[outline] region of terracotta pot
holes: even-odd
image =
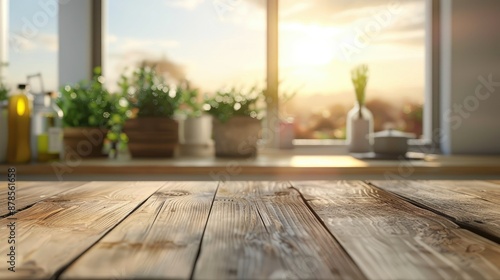
[[[124,130],[129,139],[128,146],[132,157],[173,157],[176,148],[178,144],[178,123],[174,120],[169,118],[151,117],[144,117],[125,121]]]
[[[218,119],[213,119],[213,135],[215,143],[215,149],[216,157],[230,157],[245,158],[257,156],[257,140],[259,139],[261,128],[261,124],[259,120],[249,117],[237,116],[222,124]]]
[[[88,158],[103,157],[108,155],[102,153],[104,140],[106,137],[108,130],[103,128],[85,127],[69,127],[64,129],[64,136],[63,140],[65,153],[65,157],[77,155],[82,158]]]

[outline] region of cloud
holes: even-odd
[[[36,36],[30,39],[20,35],[21,33],[14,32],[14,33],[9,34],[9,45],[12,51],[16,53],[36,52],[40,51],[49,52],[53,53],[58,51],[58,37],[56,34],[46,33],[40,33]]]
[[[38,41],[39,45],[41,48],[51,52],[57,52],[59,48],[58,36],[54,34],[40,34],[37,41]]]
[[[180,44],[177,40],[157,39],[147,39],[128,37],[121,37],[111,34],[107,36],[107,41],[112,52],[127,52],[135,50],[148,50],[169,49],[178,47]]]

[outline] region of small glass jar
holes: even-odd
[[[33,116],[33,120],[32,133],[35,144],[35,151],[34,156],[36,156],[36,161],[41,162],[45,162],[59,160],[62,154],[63,144],[62,118],[63,114],[59,107],[55,103],[49,92],[47,95],[40,95],[35,97],[35,108]]]

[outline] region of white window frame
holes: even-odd
[[[4,78],[4,65],[8,64],[8,59],[9,39],[8,35],[9,29],[9,0],[0,0],[0,78]]]

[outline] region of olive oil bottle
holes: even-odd
[[[24,163],[29,163],[31,160],[30,133],[31,113],[32,106],[31,103],[31,99],[26,89],[26,85],[21,83],[18,87],[18,92],[9,98],[8,111],[8,141],[7,162],[15,164]]]

